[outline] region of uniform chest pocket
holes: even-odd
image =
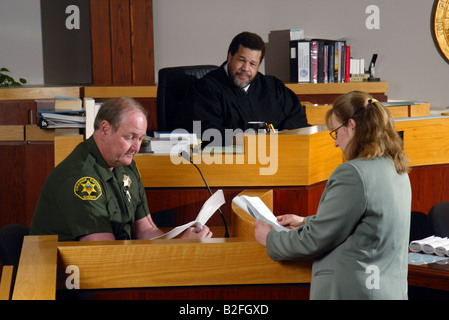
[[[106,206],[107,211],[111,222],[119,222],[123,219],[121,219],[122,215],[122,210],[119,205],[116,198],[110,198],[107,203]]]

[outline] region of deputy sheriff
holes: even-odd
[[[95,119],[93,135],[75,148],[73,152],[50,173],[43,186],[30,227],[30,234],[35,235],[58,235],[59,241],[92,241],[138,239],[151,239],[162,234],[153,221],[149,212],[146,194],[133,158],[138,151],[147,129],[147,114],[145,109],[133,99],[124,97],[107,100],[103,103]],[[187,238],[210,238],[212,234],[206,225],[202,230],[193,227],[186,230],[180,237]]]

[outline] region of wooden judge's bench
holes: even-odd
[[[55,236],[26,236],[12,296],[15,299],[69,299],[80,295],[87,298],[120,299],[308,299],[311,262],[273,262],[267,255],[264,247],[255,242],[253,222],[250,217],[232,204],[232,199],[241,193],[260,196],[275,214],[298,213],[305,216],[315,214],[322,192],[331,173],[343,160],[340,149],[336,148],[322,120],[327,109],[331,107],[330,101],[323,101],[323,90],[333,97],[350,90],[368,91],[385,103],[387,87],[385,83],[372,84],[334,84],[337,86],[291,85],[302,101],[310,101],[304,105],[312,127],[270,135],[246,135],[243,148],[235,152],[203,152],[192,155],[192,159],[201,171],[212,190],[223,189],[226,201],[222,209],[230,231],[230,238],[224,238],[223,222],[217,213],[207,222],[214,232],[214,238],[209,240],[139,240],[83,243],[75,242],[58,242]],[[410,158],[412,191],[412,210],[426,212],[436,203],[449,200],[449,185],[445,182],[449,177],[449,141],[446,137],[449,127],[449,117],[429,117],[429,105],[425,103],[407,103],[388,106],[396,118],[396,128],[403,136],[406,154]],[[135,157],[146,191],[150,210],[159,227],[171,228],[193,220],[204,202],[210,196],[198,171],[191,163],[177,156],[146,154],[140,154]],[[150,117],[154,120],[155,94],[154,87],[85,87],[82,91],[84,97],[92,97],[100,101],[105,98],[126,95],[134,97],[150,111]],[[68,137],[55,135],[53,148],[55,166],[83,137]],[[79,290],[68,290],[66,282],[72,274],[74,265],[79,272]],[[16,146],[17,142],[6,142],[7,147]],[[150,119],[150,129],[157,129]],[[44,142],[47,149],[50,142]]]

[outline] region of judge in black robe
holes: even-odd
[[[199,126],[198,122],[194,126],[194,121],[201,121],[200,129],[201,133],[208,129],[217,129],[224,135],[226,129],[240,129],[244,131],[250,128],[249,122],[259,121],[271,124],[276,130],[294,129],[308,126],[305,110],[301,105],[297,95],[285,86],[283,82],[273,76],[265,75],[258,72],[259,63],[263,60],[264,48],[260,50],[251,48],[251,44],[241,43],[237,44],[237,50],[232,51],[232,42],[228,54],[228,60],[219,68],[210,72],[200,79],[194,82],[188,91],[183,108],[183,115],[179,126],[189,131],[198,133]],[[253,74],[245,81],[235,81],[235,73],[240,71],[229,72],[236,64],[247,63],[244,69]],[[260,61],[251,62],[251,57],[244,52],[254,53],[259,52]],[[248,63],[258,64],[252,66]],[[229,75],[234,73],[234,78]]]

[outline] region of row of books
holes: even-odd
[[[302,39],[298,40],[290,40],[290,81],[301,83],[335,83],[350,82],[353,75],[353,80],[362,81],[365,73],[364,68],[364,59],[351,59],[351,47],[343,40],[309,39]]]

